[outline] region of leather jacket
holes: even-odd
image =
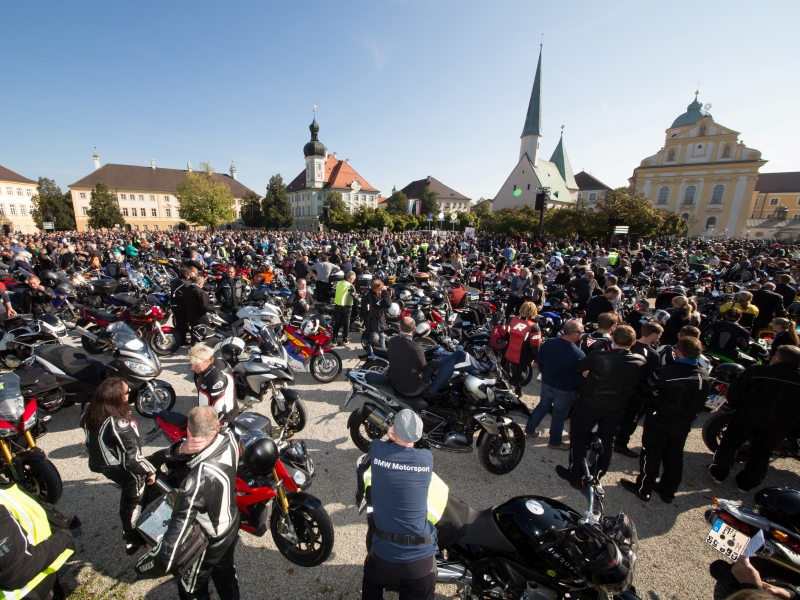
[[[207,293],[201,287],[194,283],[189,283],[183,289],[182,302],[187,314],[188,319],[190,323],[196,323],[208,313],[214,311],[215,309]]]
[[[595,406],[612,411],[622,410],[627,406],[632,394],[646,374],[647,363],[644,357],[624,349],[610,349],[602,352],[593,352],[575,363],[574,370],[580,373],[586,370],[590,371],[584,385],[579,392],[580,397]]]
[[[226,275],[218,282],[216,292],[218,298],[225,309],[237,309],[241,307],[244,295],[245,282],[239,277],[235,277],[231,279]]]
[[[232,420],[236,415],[238,406],[231,369],[225,361],[217,358],[209,366],[206,370],[194,376],[198,392],[198,406],[206,405],[214,407],[219,415],[227,421]]]
[[[642,392],[646,395],[650,395],[654,391],[658,391],[657,395],[649,397],[647,402],[648,412],[662,420],[666,420],[678,426],[687,427],[692,423],[702,409],[709,395],[710,387],[708,371],[699,365],[680,362],[674,362],[668,365],[658,368],[642,386]]]
[[[103,473],[114,471],[126,471],[136,477],[147,477],[157,470],[142,456],[138,431],[136,423],[130,420],[116,417],[108,417],[97,434],[85,429],[85,443],[89,456],[89,467],[92,472]]]
[[[797,408],[800,395],[800,367],[782,363],[771,365],[756,365],[749,367],[736,379],[729,386],[727,397],[729,405],[736,409],[740,418],[754,426],[763,428],[784,435],[791,430],[800,418]]]

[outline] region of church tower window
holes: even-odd
[[[706,135],[706,126],[701,126],[700,130],[699,131],[699,136],[701,137],[705,137]]]
[[[673,149],[671,149],[668,154],[667,162],[671,162],[675,160],[675,150]]]

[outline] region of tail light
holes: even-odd
[[[724,523],[737,530],[751,537],[755,534],[755,533],[750,526],[729,513],[721,509],[716,511],[715,511],[717,515]]]
[[[728,385],[724,383],[718,382],[717,385],[718,391],[719,389],[720,394],[725,395],[727,395],[728,387]]]
[[[437,311],[433,310],[431,312],[431,318],[437,323],[441,323],[443,322],[443,318],[441,316]]]

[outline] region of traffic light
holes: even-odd
[[[543,191],[537,193],[535,197],[535,209],[540,211],[546,209],[546,203],[547,193]]]

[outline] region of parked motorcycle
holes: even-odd
[[[332,342],[332,330],[321,320],[314,318],[303,320],[301,326],[287,325],[284,329],[281,339],[288,356],[289,366],[292,370],[310,372],[314,378],[323,383],[328,383],[336,379],[342,371],[342,361],[337,352],[328,347]]]
[[[3,473],[7,479],[15,481],[41,500],[52,504],[58,501],[62,493],[62,479],[56,467],[36,444],[35,439],[45,433],[44,424],[39,421],[37,403],[35,398],[25,401],[20,384],[20,379],[15,373],[6,373],[0,376],[0,451],[3,457]]]
[[[119,314],[112,314],[104,311],[83,307],[81,311],[78,326],[97,334],[114,322],[125,322],[130,323],[132,327],[150,347],[157,354],[163,356],[174,354],[181,346],[180,336],[169,326],[162,326],[161,323],[164,319],[164,314],[161,309],[144,302],[140,302],[134,306],[126,308]],[[83,348],[91,354],[100,354],[103,350],[103,343],[94,341],[86,336],[82,336],[81,341]]]
[[[5,321],[6,330],[0,338],[0,360],[7,367],[13,369],[19,367],[24,360],[32,356],[35,348],[43,344],[61,344],[61,340],[67,336],[67,327],[57,316],[47,313],[38,318],[28,314],[24,314]]]

